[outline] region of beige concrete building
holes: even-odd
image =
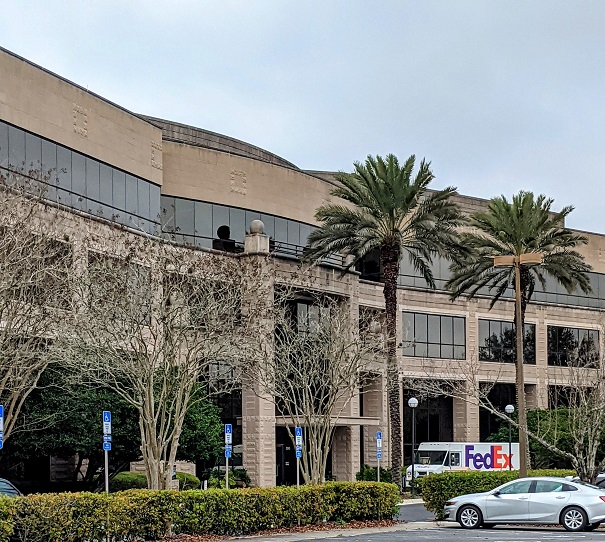
[[[268,236],[276,275],[295,266],[315,222],[315,208],[329,200],[333,182],[330,172],[306,171],[267,151],[232,138],[189,126],[133,113],[5,50],[0,49],[0,172],[57,172],[48,182],[46,198],[77,216],[76,227],[94,230],[99,235],[112,224],[119,224],[127,235],[149,235],[206,251],[243,252],[245,234],[252,220],[261,219]],[[489,310],[489,299],[451,302],[443,287],[448,275],[446,262],[437,261],[433,268],[438,288],[431,292],[405,261],[400,272],[398,341],[401,368],[405,377],[426,378],[427,374],[446,375],[462,363],[475,363],[477,381],[499,381],[492,391],[492,399],[499,407],[514,401],[512,350],[513,303],[505,299]],[[587,232],[589,243],[581,249],[592,269],[593,294],[570,294],[553,282],[536,290],[526,318],[526,384],[530,406],[548,407],[550,391],[561,384],[560,369],[586,345],[600,349],[603,310],[605,306],[605,236]],[[225,422],[234,424],[234,444],[243,446],[243,463],[257,486],[294,481],[294,453],[272,403],[247,393],[236,393],[220,402]],[[375,432],[382,429],[388,461],[388,422],[383,378],[376,376],[352,402],[336,426],[329,473],[339,480],[353,479],[362,464],[376,465]],[[422,400],[417,412],[417,441],[477,441],[485,438],[495,429],[493,417],[465,400],[442,397]],[[361,309],[382,309],[383,303],[379,269],[370,260],[357,271],[340,279],[337,259],[320,269],[322,289],[350,300],[354,318]],[[485,201],[460,195],[459,204],[469,212],[485,205]],[[411,423],[404,405],[404,435],[408,435]],[[405,460],[409,462],[411,447],[404,441]]]

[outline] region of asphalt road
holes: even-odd
[[[400,507],[400,511],[398,516],[396,519],[400,521],[413,522],[419,522],[434,521],[434,514],[426,510],[423,504],[413,504],[411,505],[405,505]]]
[[[453,524],[445,527],[441,527],[418,523],[416,528],[410,523],[407,530],[387,530],[383,532],[359,533],[343,531],[336,533],[324,532],[306,533],[302,535],[293,535],[256,539],[256,542],[308,542],[314,540],[328,540],[336,538],[350,542],[403,542],[432,541],[439,542],[452,540],[461,542],[472,541],[513,542],[583,542],[598,541],[605,542],[605,528],[592,532],[570,533],[560,528],[533,528],[499,527],[492,529],[465,530]]]

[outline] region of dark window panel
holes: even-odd
[[[439,344],[428,343],[428,357],[433,358],[439,358],[441,355],[441,348]]]
[[[218,228],[224,225],[229,226],[229,209],[228,207],[216,204],[213,204],[212,215],[213,213],[213,232],[212,234],[213,238],[218,238],[218,234],[217,232]]]
[[[287,222],[287,242],[292,245],[300,246],[300,227],[298,222],[289,220]]]
[[[311,233],[312,230],[310,225],[301,223],[300,226],[300,243],[303,247],[307,245],[308,238]]]
[[[440,329],[441,325],[440,316],[432,315],[428,315],[427,323],[428,329],[428,342],[438,344],[441,342],[440,335]],[[444,317],[442,318],[446,319],[449,317]]]
[[[465,318],[459,317],[454,317],[453,322],[454,344],[460,346],[464,347],[466,343],[465,324]]]
[[[261,214],[261,219],[265,226],[265,233],[271,238],[275,241],[275,218],[273,215]]]
[[[34,135],[27,133],[25,135],[25,173],[35,176],[39,174],[41,167],[41,139]]]
[[[207,203],[195,202],[195,225],[196,245],[210,248],[212,245],[211,241],[214,236],[213,231],[212,222],[213,218],[212,213],[212,205]]]
[[[71,206],[71,197],[68,191],[71,191],[72,175],[72,152],[64,147],[57,146],[57,188],[58,190],[57,201],[66,205]]]
[[[149,216],[151,221],[154,222],[154,232],[159,234],[158,228],[159,228],[158,224],[161,218],[160,202],[161,200],[160,187],[150,182],[150,212]]]
[[[418,342],[427,342],[428,337],[427,333],[428,321],[428,315],[416,313],[415,316],[415,335],[414,339]]]
[[[465,347],[463,346],[455,346],[454,349],[454,359],[461,360],[466,358],[465,351]]]
[[[9,126],[8,141],[9,142],[8,146],[9,150],[8,157],[8,164],[11,170],[12,169],[20,172],[24,170],[26,158],[25,153],[25,133],[19,129]]]
[[[8,126],[4,123],[0,122],[0,168],[7,168],[9,164],[8,134],[9,131]]]
[[[113,207],[118,210],[119,217],[118,221],[124,224],[130,224],[129,215],[127,208],[126,179],[126,174],[122,171],[112,168],[112,195]],[[101,187],[102,191],[103,187]]]
[[[440,342],[443,344],[447,344],[449,345],[454,343],[454,336],[453,331],[454,325],[454,321],[456,318],[448,316],[441,316],[441,337]]]
[[[229,223],[231,231],[231,239],[232,239],[239,243],[243,243],[245,235],[247,228],[245,221],[245,211],[241,209],[231,208],[229,216]]]
[[[56,192],[57,170],[57,148],[55,144],[42,140],[42,177],[46,183],[45,188],[45,197],[52,201],[56,201],[57,196]]]
[[[442,344],[441,347],[441,353],[440,357],[444,359],[454,359],[454,348],[452,345],[448,345]]]
[[[414,313],[404,312],[403,315],[403,342],[404,344],[413,342],[415,337],[414,326]]]
[[[161,220],[162,230],[166,232],[174,232],[175,226],[175,197],[163,196],[161,198]]]
[[[128,214],[133,215],[138,215],[138,185],[137,178],[126,173],[125,178],[126,210]]]
[[[76,152],[72,152],[72,202],[73,207],[82,210],[87,210],[86,195],[86,160],[84,156]]]
[[[97,216],[100,209],[99,200],[100,202],[100,164],[96,161],[86,157],[86,195],[88,200],[87,205],[87,211]]]
[[[122,223],[125,218],[124,174],[115,170],[104,164],[100,164],[99,171],[99,203],[96,214],[108,220],[115,220]],[[115,186],[116,180],[114,176],[117,172],[117,185],[121,183],[122,193],[116,202],[116,193]]]
[[[283,218],[275,217],[275,239],[277,243],[288,243],[288,231],[287,220]]]
[[[175,219],[177,232],[184,236],[183,239],[185,243],[193,243],[194,241],[193,235],[195,220],[195,202],[191,200],[181,199],[175,198],[175,204],[176,210]]]

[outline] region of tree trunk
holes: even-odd
[[[396,350],[397,302],[397,282],[399,271],[399,251],[392,247],[384,247],[380,250],[384,276],[384,286],[383,291],[385,302],[386,328],[387,387],[387,393],[390,427],[390,446],[392,482],[401,488],[402,448],[402,428],[400,410],[400,396],[399,369]]]
[[[527,433],[527,419],[524,384],[524,350],[523,346],[524,326],[524,315],[522,293],[523,291],[521,283],[521,267],[519,262],[515,262],[515,316],[516,338],[516,388],[519,428],[519,477],[527,477],[528,459],[529,451]]]

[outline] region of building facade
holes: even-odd
[[[0,53],[0,171],[29,176],[44,187],[45,199],[74,215],[75,240],[86,245],[85,231],[95,231],[98,236],[117,223],[126,235],[144,235],[205,252],[245,254],[245,236],[252,220],[261,220],[270,239],[273,272],[277,278],[296,268],[308,236],[316,226],[314,215],[318,206],[330,200],[334,182],[331,172],[307,171],[267,151],[229,137],[174,122],[132,113],[4,49]],[[490,310],[489,297],[451,302],[444,286],[448,276],[447,261],[436,260],[433,267],[437,288],[431,291],[406,261],[401,266],[399,284],[398,354],[404,380],[402,395],[406,397],[405,379],[445,378],[461,362],[477,367],[472,376],[479,382],[497,382],[492,391],[492,402],[501,407],[514,400],[514,374],[512,328],[513,313],[512,292]],[[602,337],[602,315],[605,308],[605,236],[587,232],[589,243],[580,249],[591,267],[592,294],[568,293],[554,282],[536,290],[526,318],[526,387],[529,407],[547,407],[555,389],[565,384],[562,369],[586,346],[599,353]],[[275,415],[275,406],[243,388],[220,402],[225,422],[234,424],[234,445],[242,444],[243,462],[256,486],[294,481],[294,452],[285,432],[285,422]],[[375,431],[383,430],[386,459],[388,455],[388,421],[384,378],[379,376],[367,381],[336,425],[329,472],[337,480],[351,480],[362,464],[376,465]],[[479,441],[495,430],[494,418],[469,401],[444,396],[421,401],[417,414],[417,441]],[[315,270],[324,293],[348,299],[353,319],[363,311],[384,309],[379,266],[369,258],[356,272],[340,277],[338,257]],[[460,195],[457,200],[465,212],[484,208],[486,201]],[[410,435],[411,421],[403,400],[404,435]],[[409,441],[403,444],[406,463],[412,455]]]

